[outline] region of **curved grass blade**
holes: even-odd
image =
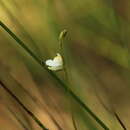
[[[7,33],[8,31],[8,33],[17,43],[18,44],[29,53],[30,56],[32,56],[32,58],[36,60],[39,65],[40,65],[53,77],[64,89],[66,91],[81,105],[79,106],[82,106],[86,111],[87,112],[94,118],[96,122],[100,124],[102,128],[106,129],[104,130],[109,130],[109,129],[104,123],[104,122],[99,119],[91,110],[85,103],[83,103],[79,97],[73,93],[73,91],[69,88],[71,87],[68,87],[58,76],[57,77],[55,73],[51,71],[46,67],[44,62],[42,62],[42,60],[37,57],[25,44],[25,43],[16,36],[2,21],[0,21],[0,25]]]
[[[35,115],[25,107],[19,99],[14,95],[2,81],[0,81],[0,83],[1,87],[5,89],[17,102],[28,114],[29,115],[30,115],[35,122],[44,130],[50,130],[48,129],[47,129]]]

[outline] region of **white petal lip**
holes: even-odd
[[[60,54],[58,52],[56,58],[55,56],[53,60],[51,59],[46,60],[46,62],[45,62],[48,67],[48,69],[55,71],[57,70],[61,70],[63,67],[63,60]]]
[[[53,60],[50,59],[46,61],[46,65],[47,65],[51,67],[51,66],[55,66],[55,64]]]

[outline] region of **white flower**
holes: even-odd
[[[48,67],[48,69],[49,69],[53,71],[62,70],[63,68],[63,61],[62,57],[58,52],[56,58],[55,56],[53,60],[51,59],[46,60],[46,62],[45,62]]]

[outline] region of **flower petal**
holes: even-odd
[[[49,59],[50,60],[46,60],[45,64],[46,62],[46,65],[51,66],[53,65],[53,60]]]
[[[48,69],[49,69],[54,71],[63,69],[63,60],[60,54],[58,52],[56,58],[55,56],[53,60],[51,59],[50,59],[45,62],[48,67]]]

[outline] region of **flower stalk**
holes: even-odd
[[[59,37],[59,47],[61,48],[59,48],[62,55],[63,61],[63,70],[66,82],[69,84],[69,78],[67,69],[65,59],[64,49],[64,45],[63,41],[64,43],[64,39],[67,34],[67,30],[64,29],[60,34]],[[74,112],[73,111],[71,99],[69,101],[69,105],[71,116],[72,121],[74,129],[77,130],[76,122],[74,118]],[[69,99],[70,95],[67,91],[67,93]]]

